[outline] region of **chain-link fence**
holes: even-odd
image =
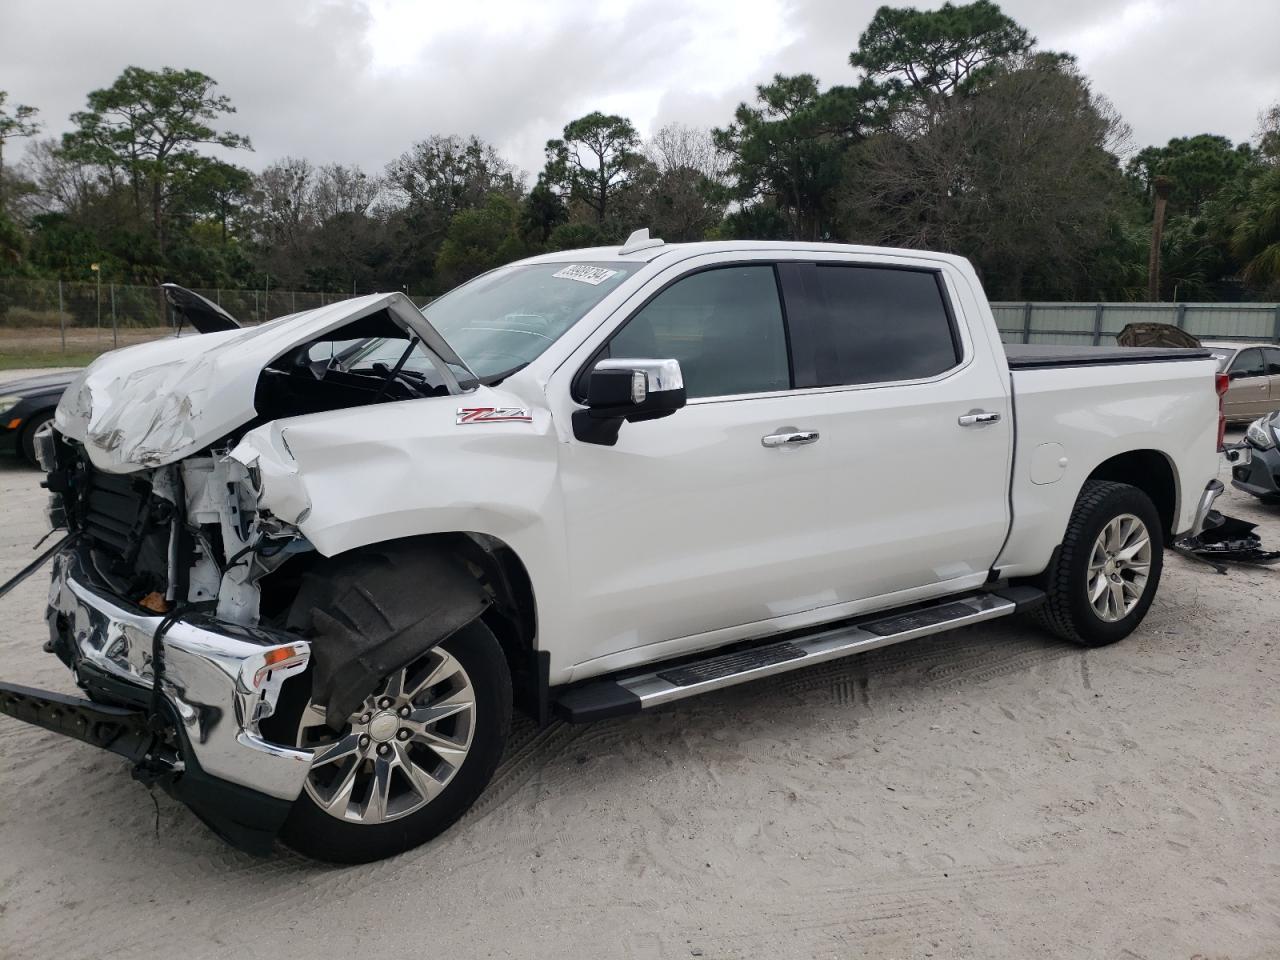
[[[0,350],[40,352],[52,349],[69,352],[108,348],[164,335],[176,323],[159,287],[9,278],[0,280]],[[307,291],[194,288],[196,292],[221,306],[243,324],[252,324],[346,299],[352,295]],[[431,298],[410,295],[416,304],[423,306]]]

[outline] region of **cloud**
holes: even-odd
[[[425,3],[420,0],[330,0],[308,3],[225,0],[213,7],[184,0],[132,0],[110,4],[83,4],[65,0],[5,0],[0,6],[0,61],[12,100],[40,106],[49,134],[61,133],[89,90],[109,84],[126,65],[192,67],[210,74],[239,109],[224,125],[253,138],[255,154],[238,153],[236,160],[256,168],[285,155],[305,156],[316,162],[353,162],[375,172],[414,141],[433,133],[475,133],[494,143],[527,171],[540,169],[543,144],[573,118],[593,109],[624,113],[645,132],[671,120],[705,126],[727,123],[735,105],[776,72],[812,71],[827,85],[855,79],[846,59],[880,0],[765,0],[731,4],[716,0],[613,0],[592,5],[558,2]],[[1003,7],[1051,48],[1075,52],[1099,91],[1109,96],[1133,126],[1138,144],[1206,130],[1246,139],[1261,108],[1280,99],[1280,59],[1274,55],[1274,38],[1280,35],[1280,4],[1229,0],[1072,0],[1009,0]]]

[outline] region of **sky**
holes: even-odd
[[[706,127],[728,123],[735,107],[776,72],[812,72],[826,85],[857,81],[847,57],[881,0],[502,0],[441,3],[434,0],[116,0],[105,4],[63,0],[0,0],[0,86],[14,102],[40,107],[46,135],[62,134],[89,90],[108,86],[125,66],[195,68],[212,76],[239,111],[221,126],[250,137],[255,152],[238,151],[235,160],[256,170],[288,154],[326,162],[356,163],[373,173],[428,134],[479,134],[532,176],[543,163],[543,145],[570,120],[594,109],[627,115],[644,134],[672,121]],[[1135,147],[1207,131],[1243,141],[1256,132],[1260,110],[1280,100],[1280,0],[1007,0],[1000,5],[1039,39],[1041,48],[1072,52],[1098,92],[1109,98],[1132,127]]]

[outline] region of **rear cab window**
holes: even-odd
[[[779,263],[791,337],[797,387],[824,387],[912,381],[933,378],[958,366],[963,356],[961,340],[939,270],[849,263]]]

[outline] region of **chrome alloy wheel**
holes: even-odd
[[[298,727],[297,746],[315,751],[305,789],[317,806],[338,820],[367,825],[381,823],[409,815],[431,802],[451,781],[467,757],[475,729],[475,693],[469,677],[457,659],[438,647],[387,679],[382,689],[369,697],[338,734],[325,724],[324,709],[310,702],[304,710]]]
[[[1089,601],[1098,617],[1105,622],[1117,622],[1133,611],[1146,590],[1152,556],[1151,538],[1146,525],[1135,515],[1126,513],[1113,518],[1103,528],[1096,539],[1090,555],[1087,579]]]

